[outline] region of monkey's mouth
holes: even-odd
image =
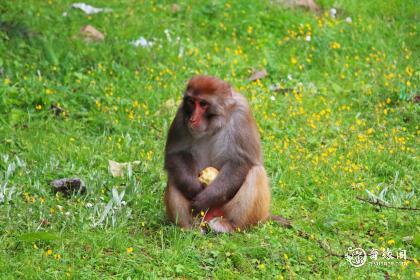
[[[197,137],[205,133],[206,127],[202,125],[194,125],[190,123],[188,123],[188,129],[191,134],[192,135],[196,137]]]
[[[201,126],[200,124],[189,122],[189,127],[194,130],[199,130]]]

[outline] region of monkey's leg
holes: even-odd
[[[222,210],[225,214],[225,218],[236,228],[244,229],[248,226],[256,224],[261,221],[265,221],[271,216],[269,211],[271,200],[271,195],[269,187],[269,182],[264,167],[260,165],[251,168],[243,184],[232,200],[231,200],[224,206]]]
[[[192,219],[190,203],[174,185],[168,183],[165,193],[164,198],[166,208],[166,212],[169,219],[174,223],[184,228],[191,228],[192,224]]]

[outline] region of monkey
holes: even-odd
[[[169,129],[165,149],[164,167],[168,176],[167,186],[165,191],[164,198],[167,216],[174,223],[183,228],[192,228],[194,214],[209,210],[215,213],[223,213],[221,217],[213,217],[209,224],[210,228],[216,232],[231,232],[237,229],[243,229],[272,219],[288,227],[288,220],[270,214],[271,192],[269,186],[269,181],[263,163],[259,131],[246,98],[232,88],[230,84],[216,77],[201,75],[190,78],[185,90],[181,104]],[[209,165],[219,170],[217,177],[205,188],[198,180],[198,173]]]

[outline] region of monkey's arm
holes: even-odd
[[[178,152],[174,153],[166,154],[165,165],[165,169],[167,170],[169,179],[184,195],[187,198],[191,200],[193,198],[202,190],[201,184],[198,180],[198,172],[196,169],[197,164],[193,157],[190,153],[186,152]]]
[[[215,180],[195,197],[192,202],[192,207],[197,210],[205,210],[213,207],[220,206],[226,203],[233,198],[242,185],[249,171],[251,166],[245,162],[241,164],[231,161],[224,164]]]

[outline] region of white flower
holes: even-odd
[[[308,34],[305,38],[306,41],[309,42],[311,41],[311,36],[309,35]]]
[[[344,20],[348,23],[352,23],[352,18],[350,17],[348,17]]]
[[[179,53],[178,52],[178,57],[183,57],[184,53],[184,47],[182,46],[180,46]]]
[[[287,76],[288,80],[292,80],[293,78],[291,74],[288,74]]]
[[[273,102],[274,101],[276,100],[275,96],[271,96],[270,98]]]
[[[140,38],[135,41],[130,42],[130,44],[134,45],[136,47],[140,46],[144,48],[147,48],[153,46],[153,42],[149,41],[148,41],[143,37],[141,36]]]
[[[167,29],[165,29],[164,32],[168,41],[168,42],[172,42],[172,39],[170,35],[170,31]]]
[[[73,8],[79,9],[81,10],[85,13],[91,15],[89,14],[94,14],[102,12],[110,12],[113,10],[109,8],[97,8],[87,4],[83,3],[75,3],[70,6]]]
[[[330,11],[330,16],[334,18],[336,17],[337,11],[335,8],[331,8]]]

